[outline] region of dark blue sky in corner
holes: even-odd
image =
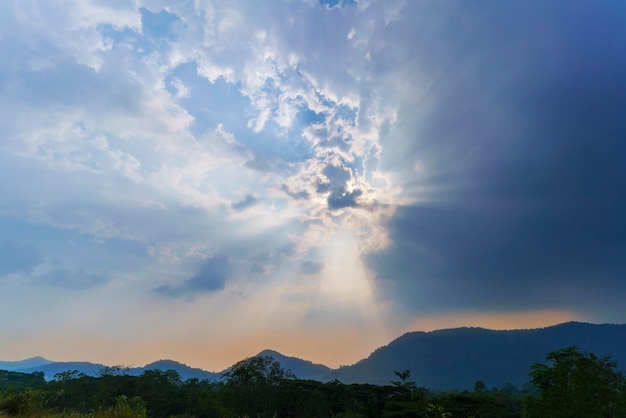
[[[626,89],[626,12],[624,4],[584,2],[562,3],[464,3],[459,16],[480,16],[481,24],[471,19],[455,27],[454,21],[442,23],[450,37],[468,39],[449,59],[429,92],[435,103],[426,116],[406,125],[409,137],[402,146],[412,156],[424,155],[433,171],[421,179],[407,178],[412,187],[426,186],[430,189],[428,202],[400,207],[388,224],[394,245],[383,251],[369,256],[369,264],[377,273],[377,284],[392,299],[401,298],[415,312],[439,312],[485,308],[495,311],[517,310],[523,307],[573,309],[616,322],[624,321],[622,303],[626,288]]]

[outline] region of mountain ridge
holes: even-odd
[[[436,389],[471,389],[478,379],[490,385],[499,387],[509,383],[519,386],[528,381],[528,374],[532,364],[544,361],[546,354],[563,347],[576,346],[584,351],[593,352],[599,356],[610,355],[613,360],[617,360],[620,367],[626,366],[626,324],[592,324],[573,321],[552,326],[532,329],[502,330],[468,327],[437,330],[426,332],[420,331],[406,333],[386,345],[375,350],[367,357],[350,366],[333,370],[327,379],[337,379],[346,383],[365,383],[386,384],[395,378],[393,371],[410,369],[412,378],[418,385]]]
[[[490,387],[499,387],[509,383],[518,386],[527,382],[531,364],[544,361],[546,353],[572,345],[600,356],[609,355],[623,368],[626,364],[626,324],[595,324],[584,322],[571,321],[551,326],[531,329],[494,330],[480,327],[447,328],[429,331],[413,331],[405,333],[353,364],[333,369],[325,365],[294,357],[287,356],[275,350],[266,349],[251,357],[266,356],[272,357],[298,378],[325,381],[338,380],[344,383],[362,383],[387,384],[396,378],[393,371],[411,369],[411,378],[417,385],[435,389],[471,389],[476,381],[481,380]],[[46,379],[52,379],[57,372],[75,369],[95,377],[106,365],[86,362],[54,362],[39,356],[16,362],[0,362],[0,370],[3,364],[13,367],[13,371],[32,372],[44,372]],[[147,370],[176,370],[184,381],[191,378],[218,380],[227,369],[218,373],[188,366],[174,360],[159,360],[140,367],[128,368],[127,374],[138,375]],[[14,368],[24,364],[36,364],[30,367]]]

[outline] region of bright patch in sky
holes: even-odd
[[[0,296],[0,359],[11,360],[40,354],[54,359],[143,364],[165,356],[214,371],[267,347],[334,366],[353,362],[403,332],[424,325],[460,325],[459,318],[482,324],[500,314],[499,327],[543,324],[536,315],[622,323],[626,250],[624,137],[626,13],[622,4],[517,3],[374,0],[197,1],[193,2],[134,1],[8,0],[0,12]]]

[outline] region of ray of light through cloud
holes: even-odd
[[[215,371],[267,347],[334,366],[352,363],[406,330],[463,325],[525,327],[572,319],[623,322],[626,233],[626,166],[623,162],[625,123],[620,116],[626,102],[622,87],[626,71],[624,6],[616,3],[521,3],[349,0],[220,1],[166,2],[159,0],[7,0],[0,11],[0,337],[0,358],[8,360],[43,355],[55,359],[141,364],[166,356]]]

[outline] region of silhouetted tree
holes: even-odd
[[[617,364],[608,357],[597,358],[593,353],[581,353],[577,347],[569,347],[549,353],[546,358],[550,365],[539,363],[533,365],[530,375],[539,392],[537,398],[530,398],[528,403],[529,415],[533,417],[573,418],[620,417],[626,414],[624,399],[626,384],[623,373],[616,369]]]
[[[244,415],[265,417],[273,415],[277,407],[279,394],[278,386],[282,380],[296,378],[291,372],[284,369],[278,361],[268,356],[259,356],[245,359],[232,366],[223,376],[225,383],[223,392],[225,401],[237,413]]]

